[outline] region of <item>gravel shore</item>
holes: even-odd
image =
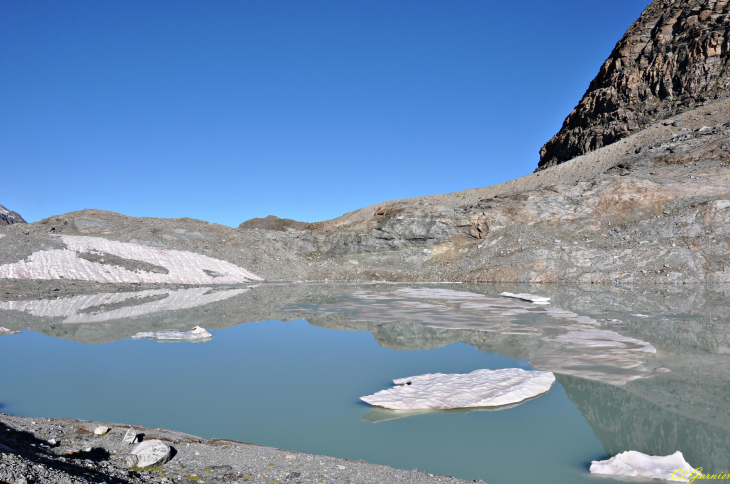
[[[324,456],[309,455],[246,443],[221,439],[208,440],[175,431],[118,424],[67,419],[31,418],[0,414],[0,483],[15,484],[54,483],[199,483],[348,483],[461,483],[469,481],[411,470],[400,470],[385,466]],[[145,441],[158,439],[171,447],[172,458],[162,465],[142,469],[126,467],[125,461],[136,444],[123,443],[122,439],[130,428]],[[111,428],[105,435],[95,435],[94,430],[101,426]]]

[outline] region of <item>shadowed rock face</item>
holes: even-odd
[[[727,0],[655,0],[634,23],[618,43],[579,103],[566,119],[561,130],[541,148],[537,171],[556,165],[621,139],[655,122],[689,110],[715,99],[727,97],[730,72],[726,70],[730,47],[730,6]]]
[[[10,225],[18,223],[27,223],[17,212],[11,211],[4,207],[5,206],[0,205],[0,225]]]
[[[310,223],[296,221],[291,219],[281,219],[273,215],[270,215],[264,218],[254,218],[244,222],[239,225],[239,229],[250,229],[273,230],[284,231],[286,227],[298,230],[302,230],[308,227]]]

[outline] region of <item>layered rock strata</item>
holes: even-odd
[[[727,97],[729,93],[730,75],[726,68],[730,54],[730,7],[727,0],[702,0],[698,1],[654,0],[630,27],[603,65],[581,100],[565,120],[560,131],[541,148],[538,170],[550,167],[617,141],[655,122],[689,110],[714,100]]]

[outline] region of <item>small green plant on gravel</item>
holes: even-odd
[[[162,465],[158,465],[160,466],[142,467],[136,467],[136,466],[131,468],[132,471],[138,471],[136,472],[146,471],[151,472],[158,471],[162,469]]]
[[[200,480],[200,477],[196,475],[194,476],[186,476],[186,477],[188,480],[196,482]]]

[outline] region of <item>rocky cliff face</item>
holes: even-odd
[[[556,165],[621,139],[655,122],[689,110],[713,100],[729,96],[730,72],[726,69],[730,55],[730,5],[728,0],[656,0],[650,4],[618,43],[579,103],[566,119],[561,130],[542,147],[537,171]]]
[[[1,205],[0,206],[0,225],[10,225],[18,223],[26,223],[24,219],[17,213],[13,211],[8,210],[8,209]]]

